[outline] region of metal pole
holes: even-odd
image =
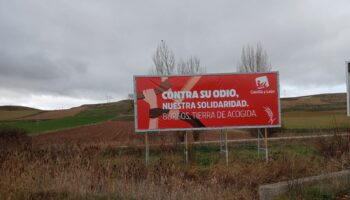
[[[187,166],[188,162],[188,142],[187,131],[185,131],[185,163]]]
[[[220,154],[224,151],[223,148],[224,144],[223,137],[223,129],[221,129],[220,134]]]
[[[258,157],[260,154],[260,129],[258,129]]]
[[[225,129],[225,144],[226,152],[225,150],[226,158],[226,164],[228,167],[228,146],[227,133],[227,129]]]
[[[149,151],[148,136],[148,132],[146,132],[145,135],[145,160],[146,166],[148,166],[149,160]]]
[[[268,135],[267,128],[265,128],[265,155],[266,161],[267,163],[269,159],[268,150]]]

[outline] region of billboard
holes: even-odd
[[[216,74],[172,76],[134,76],[134,83],[135,123],[135,132],[178,130],[200,130],[230,128],[250,128],[281,127],[279,91],[279,75],[276,71],[267,73],[233,74]]]

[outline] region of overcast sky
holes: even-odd
[[[132,75],[148,74],[153,66],[152,56],[161,40],[165,41],[175,54],[176,59],[198,56],[208,73],[235,72],[240,58],[242,46],[248,44],[254,45],[259,41],[268,54],[273,70],[280,72],[281,96],[295,96],[335,92],[345,92],[345,61],[350,60],[350,0],[331,0],[264,0],[228,1],[178,0],[174,1],[158,0],[137,1],[131,0],[15,0],[0,0],[0,105],[22,105],[45,109],[60,109],[88,103],[106,102],[107,99],[118,100],[125,98],[132,92]]]

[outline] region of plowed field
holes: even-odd
[[[130,141],[132,141],[132,138],[137,136],[133,132],[133,123],[127,122],[110,121],[101,124],[86,126],[64,130],[46,134],[41,135],[34,137],[40,142],[83,142],[91,142],[95,143],[106,142],[110,142],[117,143],[125,145]]]
[[[59,143],[63,142],[68,143],[101,143],[112,144],[120,146],[127,146],[144,145],[144,133],[134,133],[134,123],[126,121],[110,121],[100,124],[87,126],[65,130],[40,135],[33,137],[40,143]],[[177,134],[173,132],[163,132],[159,133],[150,133],[149,136],[151,144],[174,144],[177,138]],[[200,141],[211,141],[220,139],[220,131],[202,131],[200,137]],[[240,131],[230,131],[228,134],[228,139],[236,139],[251,138],[250,134],[246,132]],[[193,137],[191,133],[188,136],[191,143]]]

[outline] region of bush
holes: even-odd
[[[283,127],[279,128],[268,128],[268,137],[273,137],[278,133],[282,133],[284,129]],[[257,138],[258,130],[259,129],[247,129],[247,130],[252,137]],[[265,128],[261,128],[260,131],[263,136],[265,136]]]
[[[200,131],[193,131],[193,140],[195,141],[199,141],[200,137]]]
[[[334,130],[335,132],[333,136],[331,138],[321,137],[316,140],[316,147],[320,154],[327,158],[339,158],[342,156],[350,153],[350,136],[348,135],[341,135],[336,132],[336,130]]]
[[[6,129],[0,129],[0,150],[10,149],[15,148],[24,147],[30,144],[31,144],[31,138],[28,136],[27,135],[26,131],[22,129],[4,128]]]

